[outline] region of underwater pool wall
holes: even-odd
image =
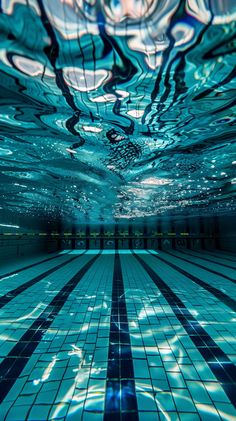
[[[217,248],[219,248],[223,250],[236,252],[236,217],[235,215],[233,216],[228,216],[223,218],[219,218],[220,222],[217,226],[218,228],[218,241]]]
[[[180,248],[207,249],[215,249],[219,239],[215,237],[215,222],[213,219],[206,221],[199,218],[182,218],[178,220],[159,219],[155,221],[144,221],[134,224],[130,223],[104,224],[78,225],[72,229],[65,227],[60,234],[52,232],[52,236],[58,238],[58,249],[68,249],[72,248],[81,249],[85,248],[90,249],[146,249],[150,248],[155,249],[167,249],[171,248],[176,249]]]
[[[10,233],[0,233],[0,264],[14,260],[21,259],[33,255],[53,252],[57,250],[57,240],[49,236],[45,235],[39,235],[39,233],[16,233],[18,234]]]
[[[143,221],[138,224],[127,223],[113,224],[84,224],[73,226],[61,224],[58,228],[50,231],[42,227],[40,230],[24,228],[17,229],[1,228],[0,233],[0,262],[11,259],[20,259],[31,255],[43,253],[50,253],[67,249],[152,249],[156,250],[181,249],[210,250],[217,249],[236,252],[236,241],[235,216],[228,217],[200,218],[183,218],[176,220],[170,220],[160,219],[151,222]]]

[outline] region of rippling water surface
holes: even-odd
[[[0,122],[1,126],[0,147],[1,193],[0,204],[2,210],[51,219],[61,217],[70,220],[109,220],[157,215],[221,214],[236,211],[234,196],[236,187],[235,110],[235,28],[236,0],[215,1],[199,0],[180,1],[176,0],[98,0],[2,0],[0,19]]]

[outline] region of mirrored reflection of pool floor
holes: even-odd
[[[0,274],[0,339],[0,420],[14,421],[79,420],[151,421],[160,420],[236,420],[236,266],[231,253],[228,259],[226,254],[185,250],[156,251],[148,250],[103,250],[73,251],[32,259],[14,265],[14,271],[5,265]]]

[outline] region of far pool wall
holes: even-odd
[[[223,250],[234,252],[236,253],[236,216],[226,216],[228,217],[224,217],[218,218],[218,233],[219,237],[218,244],[218,248],[222,249]]]

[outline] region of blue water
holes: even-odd
[[[109,421],[114,419],[138,421],[200,421],[204,420],[221,421],[236,420],[235,371],[236,355],[235,332],[236,289],[235,280],[236,263],[232,256],[221,252],[191,251],[185,248],[177,250],[82,250],[69,250],[65,253],[32,257],[20,262],[6,262],[0,269],[1,318],[0,325],[0,419],[6,421]]]
[[[126,1],[34,0],[28,1],[2,0],[0,20],[1,47],[0,54],[0,122],[1,126],[0,149],[1,184],[0,189],[0,211],[52,221],[60,218],[70,221],[113,221],[155,216],[228,214],[235,211],[236,170],[235,125],[235,29],[236,1],[215,2],[191,0],[185,1]]]

